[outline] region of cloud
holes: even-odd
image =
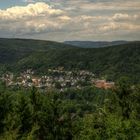
[[[95,10],[99,11],[102,10],[100,11],[107,10],[105,11],[116,10],[114,11],[121,10],[131,10],[131,11],[135,10],[139,10],[140,5],[140,1],[138,0],[132,0],[134,1],[128,0],[83,0],[85,1],[81,0],[56,0],[58,1],[54,0],[50,0],[55,3],[55,2],[58,3],[56,2],[60,3],[64,3],[62,4],[66,6],[66,9],[68,4],[70,6],[68,7],[74,8],[78,8],[84,10]]]
[[[32,3],[36,1],[33,0],[23,0],[23,2]]]
[[[0,10],[0,20],[17,20],[25,18],[37,17],[42,16],[49,16],[56,15],[54,16],[60,15],[64,12],[63,11],[59,9],[53,9],[52,7],[45,3],[41,2],[34,4],[29,4],[29,5],[25,7],[17,6],[9,8],[5,10]]]
[[[117,13],[112,17],[112,21],[113,20],[117,22],[128,21],[138,21],[139,20],[140,22],[140,15],[138,14],[131,15],[119,13]]]
[[[118,13],[114,15],[112,19],[115,21],[122,21],[131,20],[133,18],[130,16],[131,15]]]
[[[56,23],[58,22],[54,22],[54,18],[55,19],[60,16],[60,18],[63,14],[63,11],[59,9],[55,9],[48,5],[48,4],[42,2],[38,2],[40,3],[30,4],[24,7],[18,6],[9,8],[5,10],[0,10],[0,29],[6,30],[10,30],[12,34],[13,33],[18,34],[22,34],[36,32],[40,32],[44,30],[53,30],[58,27],[59,29],[60,25]],[[63,19],[64,21],[64,18]]]
[[[130,30],[128,31],[133,30],[140,30],[140,26],[137,26],[132,24],[120,23],[110,22],[110,23],[102,25],[100,28],[100,31],[104,31],[107,32],[108,31],[109,32],[123,30]]]
[[[98,39],[107,40],[110,36],[110,39],[115,38],[116,35],[120,36],[124,35],[124,38],[132,35],[133,34],[139,34],[140,30],[140,15],[139,10],[140,2],[137,0],[132,1],[128,0],[124,2],[123,0],[92,0],[42,0],[45,2],[41,2],[41,0],[26,0],[27,5],[23,6],[16,6],[2,10],[0,10],[0,37],[5,37],[9,36],[13,37],[26,37],[46,39],[57,40],[57,41],[64,40],[70,40],[74,39],[85,40],[91,40]]]

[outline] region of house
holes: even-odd
[[[96,80],[95,83],[95,87],[99,88],[108,89],[113,88],[115,84],[114,82],[108,82],[105,80]]]

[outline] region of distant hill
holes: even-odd
[[[66,69],[85,69],[89,70],[93,72],[97,75],[106,77],[109,80],[116,80],[122,76],[127,76],[131,78],[133,82],[140,82],[140,42],[130,42],[126,44],[118,45],[113,47],[95,48],[84,48],[74,47],[70,45],[50,41],[46,41],[18,39],[0,39],[0,73],[7,71],[12,71],[16,73],[30,68],[34,69],[38,73],[45,73],[48,68],[54,68],[62,65]]]
[[[119,45],[128,43],[128,41],[114,41],[110,42],[106,41],[66,41],[63,43],[67,44],[72,45],[79,47],[86,48],[96,48],[105,47]]]
[[[32,54],[33,53],[37,52],[46,51],[50,49],[61,48],[73,47],[70,45],[65,44],[52,41],[33,40],[31,39],[10,39],[0,38],[0,63],[9,63],[16,62],[21,59]]]

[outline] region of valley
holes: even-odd
[[[0,139],[3,140],[47,140],[94,140],[108,140],[112,139],[116,140],[120,139],[121,140],[127,139],[136,140],[140,138],[139,132],[140,128],[139,110],[140,102],[139,103],[140,95],[140,41],[129,42],[120,45],[98,48],[86,48],[50,41],[19,39],[0,39],[0,122]]]
[[[104,77],[106,80],[113,81],[117,81],[121,76],[125,76],[130,77],[133,83],[138,83],[140,80],[139,78],[140,76],[139,70],[140,71],[140,42],[132,42],[121,45],[117,45],[113,47],[97,48],[77,48],[77,47],[61,43],[47,41],[27,40],[17,39],[0,39],[0,75],[7,71],[15,73],[20,73],[28,69],[33,69],[37,75],[40,74],[44,74],[48,68],[54,69],[60,67],[64,67],[65,70],[72,70],[76,69],[81,70],[87,70],[93,72],[96,76],[100,78]]]

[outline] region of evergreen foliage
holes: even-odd
[[[120,79],[116,86],[113,90],[105,90],[99,89],[92,87],[88,87],[84,89],[80,90],[69,90],[62,93],[54,91],[49,91],[45,93],[41,93],[34,87],[29,90],[25,90],[19,89],[15,90],[7,89],[3,90],[3,85],[1,85],[0,89],[2,89],[0,95],[0,140],[36,140],[34,139],[42,140],[95,140],[140,140],[140,113],[139,109],[140,105],[140,87],[138,86],[132,87],[129,83],[128,79],[124,77]]]

